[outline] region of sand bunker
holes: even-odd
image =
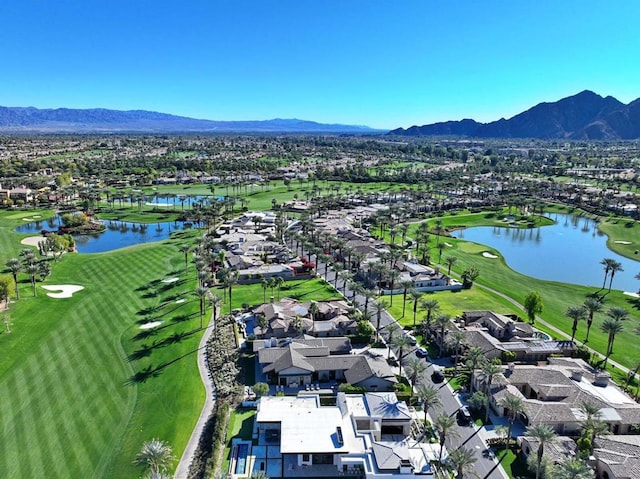
[[[483,252],[482,255],[483,257],[491,259],[496,259],[499,257],[491,253],[487,252]]]
[[[179,281],[179,278],[177,277],[173,277],[171,278],[167,278],[163,280],[161,280],[162,283],[166,283],[168,284],[173,283]]]
[[[447,247],[452,247],[452,244],[451,244],[447,242],[442,243]]]
[[[630,296],[636,298],[640,298],[640,294],[639,294],[635,292],[623,292],[624,295]]]
[[[21,244],[31,246],[38,247],[39,242],[45,241],[46,238],[42,236],[32,236],[24,238],[21,240]]]
[[[163,321],[156,321],[152,322],[149,322],[141,325],[139,328],[143,330],[151,329],[163,324]]]
[[[614,243],[618,244],[629,245],[633,243],[629,241],[625,241],[617,240],[618,241],[614,241]]]
[[[178,304],[187,302],[187,299],[183,298],[183,299],[176,300],[176,301],[174,302]]]
[[[51,293],[47,293],[47,296],[57,299],[68,298],[72,298],[73,294],[85,288],[83,286],[75,285],[49,285],[47,286],[42,286],[42,288],[48,291],[61,291],[59,292]]]

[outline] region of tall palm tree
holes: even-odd
[[[440,310],[440,306],[438,300],[434,299],[428,299],[421,301],[420,306],[425,309],[427,314],[426,319],[427,323],[430,323],[434,314]]]
[[[541,468],[545,445],[554,442],[556,438],[556,432],[550,427],[543,424],[529,426],[526,431],[525,435],[536,439],[538,443],[537,456],[536,465],[537,463],[536,474],[536,479],[540,479]]]
[[[518,416],[525,411],[525,405],[521,398],[509,393],[504,396],[500,403],[501,406],[505,409],[505,413],[507,416],[509,425],[507,434],[505,451],[508,451],[509,447],[512,429],[514,423]]]
[[[6,266],[10,271],[13,277],[15,287],[16,299],[19,300],[19,294],[18,279],[17,277],[19,272],[22,271],[22,265],[18,258],[12,258],[7,261]]]
[[[390,346],[392,346],[396,348],[398,352],[399,372],[402,376],[402,367],[404,355],[406,349],[412,345],[408,337],[404,334],[401,334],[393,338],[393,342]]]
[[[615,306],[610,308],[607,312],[607,316],[616,321],[622,321],[627,320],[629,315],[629,311],[622,307]]]
[[[610,271],[611,271],[611,267],[614,262],[616,262],[614,259],[610,258],[605,258],[600,261],[600,263],[604,269],[605,274],[604,277],[603,284],[601,289],[604,289],[606,285],[606,281]]]
[[[148,466],[150,469],[151,474],[158,474],[168,469],[174,459],[171,447],[165,442],[157,439],[153,439],[144,443],[140,451],[135,457],[134,464]]]
[[[441,358],[444,352],[444,346],[445,332],[446,326],[450,324],[450,319],[449,315],[443,313],[437,315],[434,322],[436,326],[440,328],[439,347],[439,354]]]
[[[392,344],[396,333],[400,330],[400,327],[394,322],[393,322],[388,325],[385,328],[387,332],[387,340],[389,344]],[[389,361],[391,353],[391,348],[389,348],[388,351],[388,356],[387,358]]]
[[[464,345],[466,341],[466,334],[462,331],[455,330],[452,334],[450,340],[452,346],[453,346],[455,358],[454,364],[455,368],[456,375],[458,371],[459,358],[461,349]]]
[[[414,389],[417,382],[421,375],[425,372],[427,368],[427,364],[423,361],[417,358],[418,357],[414,357],[407,360],[405,369],[408,373],[411,386],[409,404],[411,404],[413,396]]]
[[[583,400],[579,408],[584,418],[581,422],[580,426],[582,433],[585,437],[588,435],[590,442],[590,456],[593,452],[596,437],[609,433],[609,427],[602,419],[602,414],[599,406]]]
[[[199,300],[200,324],[201,330],[203,326],[203,316],[206,311],[206,299],[209,292],[208,288],[202,286],[198,286],[195,291],[195,293]]]
[[[385,309],[385,305],[384,301],[380,300],[375,300],[373,303],[375,312],[376,314],[376,342],[380,342],[380,324],[382,313]]]
[[[190,249],[190,245],[186,244],[183,244],[180,248],[184,255],[185,265],[185,275],[188,271],[188,256]]]
[[[608,291],[611,291],[612,286],[612,282],[614,278],[615,273],[624,271],[624,270],[621,263],[615,260],[611,263],[610,268],[610,277]]]
[[[422,293],[419,292],[415,290],[411,290],[411,298],[413,302],[413,328],[415,328],[416,324],[417,309],[419,302],[420,298],[422,297]]]
[[[491,362],[486,362],[488,363],[484,364],[481,370],[481,378],[484,383],[485,387],[485,393],[490,401],[491,395],[491,386],[494,380],[502,371],[501,366]],[[488,404],[485,411],[485,424],[488,420],[490,405]]]
[[[448,270],[447,275],[449,276],[451,271],[452,265],[453,267],[456,263],[458,259],[456,256],[447,256],[444,261],[447,266],[448,266]]]
[[[448,437],[458,437],[459,435],[457,430],[457,426],[455,417],[442,414],[437,417],[434,421],[434,426],[439,436],[440,447],[439,456],[439,461],[443,460],[442,459],[442,454],[445,443]]]
[[[30,281],[32,285],[33,289],[33,293],[34,297],[37,295],[36,286],[36,276],[39,272],[39,269],[37,265],[38,264],[32,263],[26,265],[26,270],[30,277]]]
[[[438,408],[442,406],[442,403],[440,398],[438,389],[432,386],[428,385],[420,384],[417,388],[417,395],[420,400],[422,404],[424,415],[424,421],[426,424],[427,418],[428,410],[432,408]]]
[[[406,309],[406,304],[407,296],[408,292],[412,289],[413,283],[413,281],[407,280],[400,282],[400,286],[403,290],[403,305],[402,316],[400,317],[404,318]]]
[[[584,306],[588,313],[587,324],[587,333],[584,342],[588,342],[589,335],[591,327],[593,323],[595,313],[602,311],[603,304],[601,300],[595,297],[589,297],[584,301]]]
[[[400,272],[394,268],[392,269],[391,269],[387,272],[387,276],[389,281],[389,285],[391,293],[390,296],[390,306],[393,306],[393,298],[394,296],[393,291],[395,284],[395,283],[399,276]]]
[[[223,288],[228,289],[229,301],[229,315],[232,311],[232,295],[233,287],[238,281],[239,274],[238,271],[233,271],[227,274],[223,282]]]
[[[621,321],[616,319],[608,318],[603,322],[601,326],[601,330],[608,335],[608,340],[606,353],[604,361],[603,368],[606,367],[607,362],[611,353],[612,353],[615,336],[622,331],[624,328]]]
[[[464,473],[473,471],[473,466],[476,462],[477,458],[474,451],[463,447],[460,447],[450,452],[448,460],[456,472],[456,479],[463,479]]]
[[[212,316],[215,322],[216,318],[217,320],[218,313],[218,309],[222,303],[222,299],[219,295],[215,294],[211,294],[209,297],[209,301],[212,307]]]
[[[586,462],[579,459],[573,459],[569,458],[556,466],[554,470],[554,479],[593,479],[595,475],[593,470]]]
[[[481,364],[485,361],[484,351],[479,347],[471,347],[466,353],[464,358],[466,365],[470,368],[469,375],[469,391],[473,392],[473,382],[472,380],[474,372],[478,367]]]
[[[572,326],[572,330],[571,341],[574,340],[578,325],[578,322],[587,318],[587,312],[584,306],[571,306],[565,311],[564,315],[569,318],[573,320]]]

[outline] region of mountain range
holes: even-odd
[[[140,110],[125,111],[105,109],[40,109],[32,107],[0,107],[0,132],[9,133],[185,133],[251,133],[277,133],[281,132],[302,133],[347,133],[358,134],[383,132],[364,126],[334,124],[327,124],[295,119],[278,119],[259,121],[216,121],[191,118],[156,112]]]
[[[443,122],[419,126],[413,126],[407,129],[400,128],[390,131],[389,135],[416,136],[459,136],[481,138],[525,138],[548,139],[579,139],[602,140],[635,139],[640,138],[640,98],[626,105],[611,96],[603,97],[591,91],[586,90],[575,95],[551,103],[543,102],[509,119],[502,119],[487,123],[480,123],[470,119]]]

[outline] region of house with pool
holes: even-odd
[[[393,392],[377,392],[363,394],[338,393],[335,405],[321,405],[320,395],[280,396],[265,396],[259,400],[253,435],[253,445],[247,453],[249,466],[247,474],[263,472],[269,477],[323,477],[332,478],[346,476],[375,479],[400,477],[405,478],[419,476],[434,477],[430,462],[436,459],[439,446],[410,439],[414,419],[405,402],[399,401]]]

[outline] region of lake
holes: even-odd
[[[607,236],[597,230],[595,222],[587,218],[565,214],[546,215],[556,221],[554,225],[528,229],[522,229],[503,227],[475,227],[454,231],[451,236],[489,246],[499,251],[511,268],[525,275],[541,279],[588,286],[601,287],[604,276],[604,270],[600,262],[604,258],[613,258],[622,264],[624,271],[615,273],[612,289],[636,292],[640,287],[640,281],[633,277],[640,272],[640,262],[616,254],[606,246]],[[640,237],[637,248],[640,249]],[[493,261],[487,257],[486,261]]]
[[[112,220],[107,220],[102,223],[107,227],[103,233],[92,235],[73,235],[79,253],[98,253],[149,242],[160,241],[168,238],[172,232],[184,229],[184,224],[180,222],[168,222],[153,224],[143,224]],[[56,215],[48,220],[27,223],[16,228],[15,232],[22,233],[40,234],[42,230],[56,231],[61,224],[60,215]]]

